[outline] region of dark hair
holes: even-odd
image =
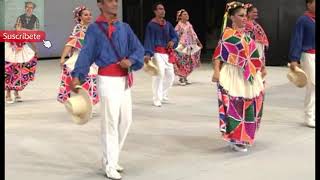
[[[230,16],[234,16],[236,13],[240,11],[240,9],[245,9],[244,4],[240,2],[234,2],[234,4],[229,7],[228,12],[227,24],[225,24],[229,27],[233,26],[232,25],[232,23],[230,17]]]
[[[306,4],[311,3],[315,2],[313,1],[315,0],[306,0]]]
[[[153,11],[157,10],[158,5],[163,5],[163,6],[165,5],[161,2],[157,2],[153,4],[152,9]]]
[[[26,3],[25,1],[25,8],[26,8],[28,4],[32,4],[33,5],[33,9],[37,8],[36,7],[36,4],[31,1],[27,1]]]
[[[252,5],[251,7],[247,8],[247,13],[248,13],[254,10],[256,7]]]
[[[105,1],[103,0],[97,0],[97,3],[103,3]]]
[[[85,8],[86,9],[83,9],[78,12],[79,17],[79,21],[82,20],[80,19],[83,14],[83,11],[85,10],[89,10]]]
[[[241,8],[245,9],[244,4],[240,3],[238,4],[237,5],[237,6],[233,8],[230,8],[228,11],[229,16],[231,16],[232,14],[232,16],[236,14]]]

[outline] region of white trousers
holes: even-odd
[[[101,110],[102,114],[101,125],[101,135],[103,154],[103,159],[104,163],[111,167],[115,168],[118,163],[119,159],[119,155],[122,148],[132,122],[132,111],[131,88],[125,89],[126,85],[126,77],[98,76],[98,87],[101,103]]]
[[[161,102],[163,99],[163,97],[167,97],[169,88],[173,85],[175,75],[174,72],[173,64],[169,62],[169,58],[167,54],[158,53],[154,53],[154,61],[159,69],[159,75],[157,76],[153,76],[152,78],[153,100],[155,102]]]
[[[301,64],[302,68],[306,74],[308,78],[308,82],[306,86],[306,92],[304,106],[305,110],[305,121],[309,122],[311,121],[315,121],[315,54],[306,53],[302,53],[301,58]]]

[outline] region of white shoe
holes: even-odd
[[[310,120],[312,121],[307,121],[305,122],[306,126],[313,128],[315,128],[315,121],[314,121]]]
[[[179,85],[182,86],[186,86],[187,84],[183,78],[180,78],[179,81]]]
[[[157,107],[161,107],[161,105],[162,105],[160,101],[155,101],[154,100],[153,105]]]
[[[240,152],[247,152],[248,150],[246,146],[245,145],[241,145],[233,144],[232,147],[233,150]]]
[[[15,102],[14,99],[13,99],[10,97],[6,97],[6,103],[11,104]]]
[[[118,165],[116,165],[115,169],[119,172],[123,172],[124,170],[124,168],[122,166]]]
[[[184,81],[186,82],[186,85],[189,85],[193,83],[189,80]]]
[[[18,95],[17,97],[16,95],[14,101],[17,102],[23,102],[22,98],[20,98],[22,97]]]
[[[118,165],[116,165],[115,168],[118,172],[120,172],[124,171],[124,168],[122,166]],[[104,160],[102,160],[102,167],[105,171],[106,167],[106,164]]]
[[[169,98],[167,97],[163,97],[162,102],[167,103],[169,103]]]
[[[114,180],[120,180],[122,178],[120,174],[116,169],[109,166],[106,166],[105,171],[107,178]]]

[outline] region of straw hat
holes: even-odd
[[[192,55],[199,51],[202,48],[196,44],[193,44],[188,47],[186,47],[179,43],[175,50],[179,53],[182,54]]]
[[[85,89],[84,89],[80,86],[75,87],[78,88],[78,93],[69,98],[68,99],[65,103],[65,107],[67,111],[71,114],[73,122],[80,125],[83,124],[87,123],[89,121],[92,111],[92,105],[90,97]]]
[[[152,59],[147,62],[149,63],[144,63],[144,64],[143,68],[145,72],[146,72],[152,76],[154,76],[158,75],[159,71],[157,66],[155,64],[153,60],[153,57]]]
[[[290,67],[289,70],[288,74],[287,72],[287,77],[289,80],[291,82],[296,86],[300,88],[304,87],[307,83],[307,77],[304,71],[298,67],[296,65],[294,70],[293,71]],[[290,66],[290,64],[287,65]]]

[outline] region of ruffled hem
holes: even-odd
[[[29,61],[30,62],[22,63],[14,63],[5,61],[5,89],[8,90],[12,90],[21,91],[27,86],[29,82],[34,80],[35,79],[35,75],[37,62],[37,58],[34,57],[34,58]]]

